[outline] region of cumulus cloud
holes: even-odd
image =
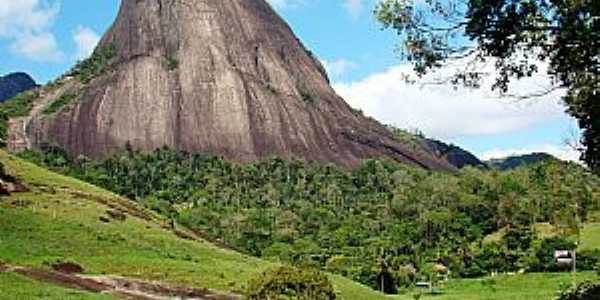
[[[346,74],[350,71],[358,67],[358,66],[355,62],[344,59],[340,59],[332,61],[321,60],[328,73],[330,77],[334,79],[338,78]]]
[[[9,41],[11,51],[34,61],[47,62],[59,62],[63,60],[64,55],[58,47],[55,37],[50,30],[60,9],[60,5],[58,1],[27,0],[0,0],[0,38]]]
[[[32,60],[42,62],[50,62],[57,63],[62,61],[64,57],[63,53],[59,49],[56,40],[52,34],[47,32],[43,33],[40,33],[36,35],[31,35],[27,34],[22,36],[15,40],[11,46],[11,51]]]
[[[453,73],[462,66],[454,64],[447,66],[435,74],[413,83],[409,83],[405,80],[414,76],[411,66],[397,66],[359,81],[334,83],[334,88],[350,105],[383,122],[404,128],[417,128],[429,136],[441,139],[476,136],[482,136],[513,132],[532,126],[557,120],[565,116],[564,109],[560,99],[565,91],[558,90],[540,98],[524,101],[501,97],[490,89],[492,79],[486,80],[480,89],[456,88],[449,84],[423,84],[438,81],[437,76],[441,78]],[[512,84],[511,89],[524,94],[535,93],[547,87],[549,80],[545,75],[543,65],[538,76]],[[482,68],[489,68],[492,73],[494,67],[482,66]]]
[[[544,144],[546,145],[537,145],[535,146],[517,149],[494,149],[484,152],[481,156],[482,159],[485,160],[501,158],[505,158],[510,156],[521,155],[540,152],[547,153],[552,155],[560,159],[569,161],[580,162],[580,153],[571,147],[567,145],[562,146],[560,145]]]
[[[76,45],[76,51],[75,58],[79,60],[89,57],[100,40],[100,36],[96,32],[89,28],[80,26],[73,32],[73,39]]]

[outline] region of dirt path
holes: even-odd
[[[23,267],[4,265],[0,265],[0,273],[15,273],[38,281],[60,286],[89,292],[107,294],[113,295],[121,298],[135,300],[241,300],[240,296],[232,294],[222,294],[211,291],[207,289],[201,289],[169,286],[156,282],[148,282],[120,277],[114,276],[98,276],[71,274],[53,271],[39,270]]]

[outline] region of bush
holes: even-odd
[[[583,271],[588,271],[595,270],[597,266],[600,261],[600,249],[595,249],[593,250],[581,250],[576,253],[576,259],[577,269]]]
[[[179,67],[179,63],[178,60],[172,57],[166,57],[167,67],[169,71],[172,71],[178,68]]]
[[[584,282],[580,284],[575,288],[570,288],[561,292],[559,296],[555,300],[596,300],[600,299],[600,284],[596,283],[588,282]]]
[[[395,271],[394,274],[394,278],[398,287],[411,287],[413,284],[416,278],[416,272],[415,268],[411,265],[405,265],[407,266],[402,266]]]
[[[80,62],[73,68],[69,75],[74,77],[81,82],[85,84],[89,83],[93,79],[107,71],[110,65],[111,60],[116,57],[117,53],[116,48],[112,45],[104,48],[100,48],[95,51],[92,56],[87,59]]]
[[[326,275],[317,271],[305,270],[285,266],[264,273],[263,275],[251,282],[247,290],[246,295],[247,299],[252,300],[285,300],[289,299],[308,300],[324,300],[337,299],[332,285]]]

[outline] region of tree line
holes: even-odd
[[[73,158],[59,148],[44,146],[41,152],[25,151],[20,156],[56,171],[100,186],[139,202],[179,223],[248,254],[304,267],[310,267],[342,275],[388,293],[410,286],[419,280],[435,278],[441,269],[447,269],[455,277],[476,277],[495,272],[538,271],[557,271],[552,257],[554,249],[572,249],[580,226],[589,217],[588,213],[598,209],[600,197],[600,179],[575,163],[549,161],[507,172],[466,168],[457,173],[433,172],[384,160],[368,160],[354,170],[343,170],[331,165],[308,165],[302,162],[274,158],[247,165],[234,164],[218,157],[159,149],[151,153],[142,153],[129,148],[105,160],[95,161],[83,157]],[[578,254],[583,269],[593,269],[600,256],[595,250]],[[556,230],[553,236],[541,236],[534,225],[543,222],[551,223]],[[491,241],[488,236],[500,233],[500,238]]]

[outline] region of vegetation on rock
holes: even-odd
[[[166,56],[166,61],[168,70],[171,71],[175,70],[179,67],[179,63],[177,59],[170,56],[168,56],[167,58]]]
[[[108,69],[110,65],[110,61],[117,55],[117,51],[115,47],[111,45],[111,46],[96,49],[92,55],[88,58],[80,62],[70,71],[69,76],[73,76],[81,82],[85,84],[89,83],[93,79],[105,73]]]
[[[0,142],[1,146],[5,146],[8,135],[8,123],[10,118],[19,117],[23,117],[28,115],[33,107],[33,102],[39,95],[37,91],[29,91],[20,94],[5,102],[0,105]]]
[[[67,106],[73,101],[77,98],[77,95],[70,93],[64,93],[66,94],[62,94],[59,98],[54,101],[47,107],[42,111],[43,114],[48,115],[54,114],[58,112],[62,111],[63,108]]]

